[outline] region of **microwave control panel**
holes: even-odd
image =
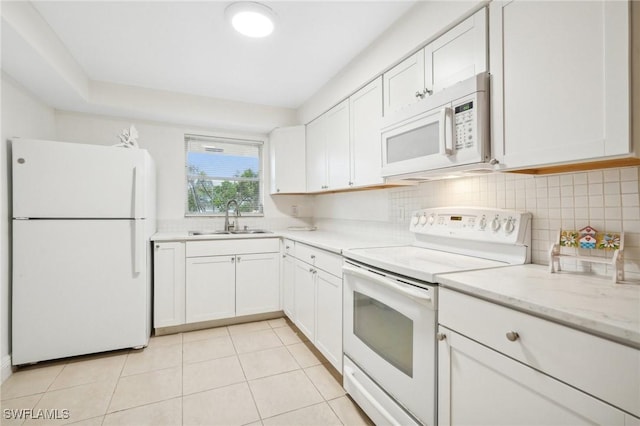
[[[474,101],[472,100],[460,105],[454,107],[455,145],[456,150],[460,150],[466,148],[472,148],[475,143],[475,137],[474,133],[476,133],[475,124],[475,116]]]

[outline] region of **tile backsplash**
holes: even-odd
[[[625,232],[625,271],[627,280],[640,280],[640,226],[639,167],[629,167],[559,175],[537,176],[506,173],[456,179],[426,182],[417,186],[391,190],[389,194],[389,222],[396,224],[403,224],[407,227],[411,211],[422,208],[458,205],[512,209],[529,211],[533,214],[532,231],[532,262],[539,264],[548,264],[548,251],[559,229],[579,229],[589,225],[600,231]],[[610,274],[606,266],[566,260],[562,265],[565,270],[590,270],[597,273]]]

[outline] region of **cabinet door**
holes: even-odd
[[[476,74],[487,71],[487,12],[485,7],[468,18],[425,47],[424,59],[425,63],[425,74],[426,88],[435,92],[439,91],[458,82],[472,77]]]
[[[315,345],[320,351],[332,364],[338,371],[342,372],[342,279],[322,271],[318,271],[317,275],[316,292],[316,314]]]
[[[382,160],[380,130],[380,121],[382,117],[382,76],[378,78],[351,96],[349,100],[350,104],[351,158],[351,184],[357,186],[380,184],[384,181],[381,175],[381,164]]]
[[[492,78],[492,149],[497,159],[507,168],[517,168],[575,161],[630,152],[629,67],[629,3],[625,1],[541,2],[516,0],[511,2],[495,1],[490,4],[490,58]]]
[[[186,319],[187,323],[231,317],[235,316],[235,256],[213,256],[209,257],[187,258],[186,263]]]
[[[324,190],[327,183],[327,178],[326,174],[327,170],[326,147],[326,124],[325,126],[326,117],[323,115],[314,120],[306,126],[306,191],[313,192]]]
[[[180,325],[185,323],[185,246],[184,242],[160,242],[154,244],[154,310],[154,328]]]
[[[624,413],[580,391],[441,326],[438,331],[447,337],[438,344],[438,424],[443,425],[459,424],[508,425],[589,425],[593,424],[624,425],[625,419]]]
[[[283,255],[282,274],[283,304],[283,311],[291,321],[295,322],[296,319],[295,314],[295,259],[287,254]]]
[[[271,194],[286,193],[302,193],[306,191],[305,159],[305,126],[295,126],[293,127],[278,128],[272,131],[269,138],[270,150],[271,184]]]
[[[422,98],[415,96],[417,92],[422,93],[425,87],[424,50],[420,50],[413,55],[383,74],[384,86],[384,116],[391,115],[406,106],[415,103]]]
[[[279,253],[264,253],[262,254],[244,254],[236,256],[236,316],[260,313],[272,312],[280,310],[279,260]]]
[[[294,289],[295,311],[295,323],[298,327],[307,337],[311,342],[315,341],[315,278],[316,270],[309,265],[300,261],[295,261],[295,285]]]
[[[350,187],[350,156],[349,101],[345,100],[326,113],[325,129],[326,141],[325,145],[327,162],[327,189],[341,189]]]

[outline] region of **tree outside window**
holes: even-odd
[[[263,211],[262,194],[262,174],[260,166],[262,162],[262,142],[186,135],[186,171],[187,175],[186,184],[186,215],[220,215],[225,213],[227,204],[231,200],[237,200],[240,212],[246,215],[262,215]]]

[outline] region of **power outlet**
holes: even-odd
[[[299,210],[297,205],[292,205],[291,208],[291,215],[294,217],[298,217],[299,215]]]

